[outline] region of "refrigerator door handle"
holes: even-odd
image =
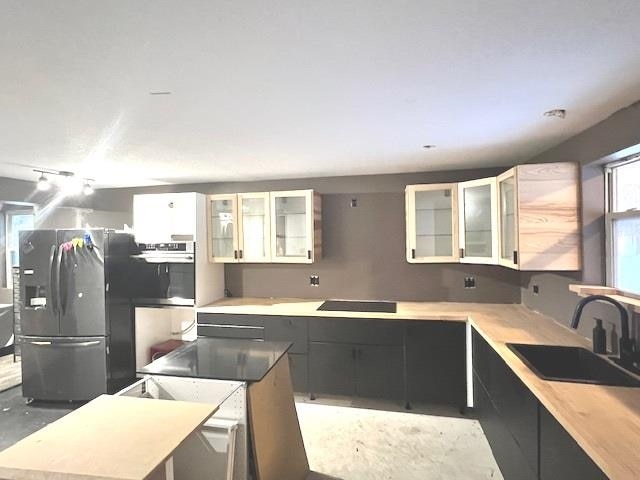
[[[94,341],[75,342],[65,343],[55,343],[56,347],[68,348],[83,347],[96,346],[100,344],[100,341]]]
[[[62,300],[61,290],[60,286],[61,266],[62,261],[63,249],[59,247],[56,262],[56,277],[55,282],[56,286],[57,302],[58,310],[60,315],[64,315],[64,306]]]
[[[54,281],[53,283],[54,274],[53,269],[54,271],[54,261],[56,257],[56,246],[52,245],[51,247],[49,261],[49,283],[50,295],[52,306],[52,310],[54,314],[57,313],[57,306],[56,297],[54,293],[54,289],[57,291],[54,287]]]

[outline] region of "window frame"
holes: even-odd
[[[5,264],[5,285],[9,288],[13,288],[13,267],[11,263],[11,247],[10,243],[13,232],[12,233],[11,221],[12,217],[20,215],[29,215],[33,216],[34,224],[35,229],[35,212],[34,208],[25,207],[21,208],[11,208],[3,211],[3,216],[5,236],[5,242],[4,249],[5,256],[4,260]]]
[[[624,211],[617,211],[616,202],[616,194],[615,169],[633,163],[640,162],[640,154],[635,156],[608,164],[604,167],[605,181],[605,248],[606,256],[605,260],[606,268],[606,276],[605,278],[606,286],[618,289],[622,293],[631,297],[640,298],[640,291],[636,292],[621,289],[615,285],[616,272],[615,269],[615,246],[613,240],[613,226],[616,220],[633,219],[640,219],[640,206]]]

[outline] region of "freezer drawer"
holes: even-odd
[[[90,400],[107,391],[107,345],[105,337],[22,337],[22,388],[24,397],[42,400],[56,400],[73,401]]]

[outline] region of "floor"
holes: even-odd
[[[406,412],[403,406],[392,402],[365,400],[354,401],[340,397],[323,398],[311,403],[307,398],[296,396],[296,404],[303,437],[311,469],[323,473],[310,476],[308,480],[334,479],[347,480],[503,480],[502,476],[478,421],[459,414],[456,410],[417,405],[411,413]]]
[[[408,413],[397,403],[378,401],[355,401],[340,397],[324,398],[311,402],[305,397],[297,396],[296,403],[302,432],[311,468],[315,471],[307,480],[441,480],[466,480],[503,479],[492,455],[488,444],[477,421],[448,410],[435,411],[429,407],[416,406],[412,413]],[[37,403],[26,405],[19,386],[0,393],[0,451],[10,445],[70,412],[73,408],[67,403]],[[426,411],[438,415],[425,415]]]
[[[13,355],[11,354],[0,357],[0,392],[4,391],[21,383],[21,368],[20,359],[16,362],[13,361]]]

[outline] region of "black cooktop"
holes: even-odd
[[[397,306],[396,302],[384,301],[361,301],[339,300],[327,300],[316,310],[329,311],[338,311],[361,312],[393,313],[397,312]]]

